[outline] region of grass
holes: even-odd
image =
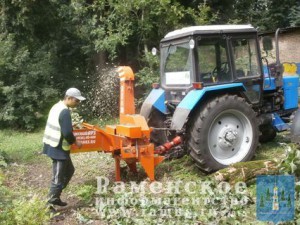
[[[286,147],[289,145],[293,145],[290,141],[288,132],[283,132],[278,134],[274,141],[262,144],[257,148],[254,160],[258,160],[275,159],[279,159],[283,158],[286,152]]]
[[[5,153],[8,161],[19,162],[27,162],[34,159],[42,150],[42,144],[43,130],[38,131],[30,133],[26,132],[17,131],[10,129],[6,129],[4,130],[0,130],[0,151]]]

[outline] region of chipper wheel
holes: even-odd
[[[193,115],[188,132],[187,141],[187,149],[199,168],[207,172],[212,172],[220,169],[237,162],[250,160],[254,155],[258,142],[259,133],[258,124],[255,113],[248,103],[246,103],[244,99],[234,95],[224,95],[210,100],[203,106],[198,109]]]

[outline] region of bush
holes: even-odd
[[[29,197],[20,197],[18,194],[20,193],[15,193],[7,188],[7,187],[3,185],[4,178],[4,174],[2,172],[0,167],[0,218],[1,224],[10,225],[16,225],[14,224],[23,225],[35,225],[44,224],[48,222],[50,218],[50,215],[46,206],[45,202],[41,200],[40,196],[36,195]]]
[[[279,167],[281,173],[284,174],[292,174],[299,178],[300,174],[300,150],[295,146],[291,147],[293,148],[288,148],[288,150],[286,150],[286,154],[284,159],[280,162]]]
[[[24,198],[12,201],[12,202],[0,200],[0,211],[2,211],[0,214],[0,221],[7,225],[16,225],[14,224],[23,225],[41,225],[47,223],[50,219],[50,214],[46,206],[45,202],[41,201],[38,196],[35,195],[29,199]],[[4,189],[0,185],[0,189]],[[8,192],[6,189],[6,195]],[[12,196],[9,197],[12,198]]]
[[[136,76],[136,81],[135,85],[137,90],[136,93],[136,102],[137,108],[140,108],[145,99],[151,91],[153,82],[154,83],[158,83],[160,78],[159,73],[159,64],[158,57],[154,56],[150,53],[148,53],[144,56],[143,61],[144,61],[146,66],[135,74]]]
[[[57,90],[53,84],[54,82],[52,78],[55,73],[53,54],[47,46],[41,46],[39,50],[38,50],[31,54],[29,47],[25,46],[17,48],[17,38],[13,35],[1,35],[0,36],[0,42],[4,44],[0,46],[0,102],[1,106],[0,113],[0,124],[3,126],[18,128],[24,128],[28,130],[34,129],[39,123],[50,100],[57,97]]]
[[[23,225],[28,225],[33,224],[31,225],[43,224],[50,219],[50,215],[47,208],[44,206],[46,206],[46,202],[40,200],[39,196],[35,195],[29,199],[24,198],[16,200],[13,201],[12,215],[15,222],[14,224]]]

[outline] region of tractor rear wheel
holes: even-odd
[[[212,172],[228,166],[233,163],[250,160],[253,156],[257,147],[259,134],[258,125],[255,113],[248,103],[246,103],[244,99],[235,95],[224,95],[210,100],[203,106],[193,113],[188,131],[187,132],[187,149],[199,168],[207,172]]]

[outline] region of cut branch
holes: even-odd
[[[218,171],[211,175],[213,177],[219,182],[224,181],[234,184],[237,182],[242,181],[247,183],[254,179],[257,175],[266,175],[277,174],[279,170],[278,167],[278,163],[272,161],[258,160],[260,161],[255,161],[241,162],[233,164],[228,167]]]

